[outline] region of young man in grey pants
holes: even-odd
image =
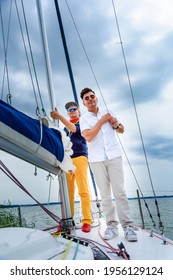
[[[82,135],[86,139],[88,147],[88,157],[89,163],[101,195],[103,210],[106,220],[107,227],[104,234],[104,239],[111,239],[118,235],[118,219],[124,230],[125,238],[129,241],[137,241],[137,235],[132,225],[129,215],[129,206],[124,187],[124,176],[122,162],[122,153],[115,131],[122,134],[124,131],[124,127],[112,113],[105,109],[102,110],[97,107],[98,99],[93,90],[89,88],[85,88],[81,91],[80,95],[83,101],[84,106],[88,109],[88,112],[81,116],[80,121],[80,126]],[[115,199],[115,204],[112,199],[112,192]]]

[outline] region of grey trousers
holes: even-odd
[[[132,221],[130,220],[128,200],[125,192],[124,183],[124,176],[122,162],[122,158],[121,157],[113,159],[103,161],[101,162],[93,162],[89,164],[93,173],[96,184],[100,192],[101,197],[102,201],[103,210],[106,220],[106,224],[114,226],[118,225],[118,220],[123,227],[132,224]],[[115,199],[115,203],[112,199],[113,196]]]

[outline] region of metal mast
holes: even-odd
[[[37,3],[37,7],[39,22],[40,29],[42,42],[44,58],[45,60],[45,64],[47,80],[48,87],[50,99],[52,109],[53,111],[56,106],[54,92],[53,88],[52,75],[50,60],[48,46],[47,38],[44,20],[41,2],[41,0],[37,0],[36,3]],[[73,225],[73,219],[72,219],[70,203],[68,188],[66,177],[66,174],[63,170],[59,176],[60,194],[62,201],[62,218],[64,221],[65,227],[72,227]]]

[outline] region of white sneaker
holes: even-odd
[[[118,234],[118,228],[114,227],[110,227],[108,226],[104,233],[103,239],[104,237],[105,240],[109,240],[117,236],[118,236],[119,232]]]
[[[125,227],[124,230],[125,237],[128,241],[132,242],[137,241],[137,235],[135,231],[134,232],[133,227],[129,226],[127,227]]]

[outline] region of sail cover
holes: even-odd
[[[74,170],[71,160],[70,156],[71,152],[71,145],[67,144],[67,138],[63,144],[63,136],[60,130],[53,128],[49,128],[39,120],[30,117],[4,102],[0,99],[0,148],[5,151],[14,155],[53,173],[57,173],[57,167],[59,167],[66,172]]]

